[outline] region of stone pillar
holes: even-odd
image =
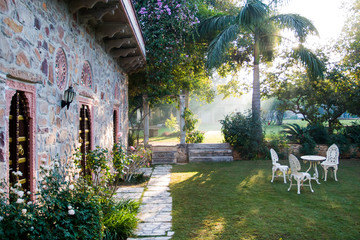
[[[149,139],[149,104],[147,100],[147,95],[144,95],[143,98],[143,112],[144,130],[144,144],[145,146],[148,145]]]
[[[189,90],[185,90],[185,108],[189,109],[187,108],[189,108],[189,99],[190,101],[189,96]]]
[[[184,117],[185,105],[185,95],[181,94],[180,96],[179,94],[180,113],[180,144],[185,144],[185,140],[186,132],[184,131],[185,121]]]

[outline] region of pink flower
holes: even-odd
[[[130,150],[135,151],[135,147],[131,146],[130,145]]]
[[[147,9],[143,7],[144,8],[140,8],[142,9],[138,12],[142,15],[149,13],[145,10]]]

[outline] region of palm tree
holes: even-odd
[[[200,36],[207,36],[216,33],[210,44],[208,49],[207,64],[208,68],[215,68],[220,67],[223,63],[230,46],[234,46],[233,42],[245,35],[251,39],[251,44],[246,46],[251,53],[253,60],[253,85],[252,108],[252,115],[257,127],[254,132],[260,142],[262,135],[262,131],[260,117],[260,84],[259,75],[260,71],[259,66],[261,61],[270,61],[272,60],[275,47],[281,40],[280,30],[285,29],[293,30],[300,44],[298,48],[293,50],[292,57],[298,59],[307,67],[309,76],[312,78],[323,77],[324,65],[317,57],[302,45],[306,38],[310,34],[319,34],[310,20],[297,14],[276,14],[276,7],[280,0],[273,0],[266,4],[261,0],[245,0],[244,4],[239,10],[238,15],[228,15],[211,17],[203,22],[199,25],[199,32]]]

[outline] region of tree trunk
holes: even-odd
[[[256,141],[260,144],[262,137],[261,115],[260,96],[260,79],[259,74],[260,76],[259,69],[260,55],[259,50],[260,52],[259,45],[259,41],[257,36],[255,36],[254,53],[254,57],[253,78],[253,85],[252,106],[252,115],[255,125],[254,133]]]

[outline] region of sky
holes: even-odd
[[[316,45],[323,45],[327,43],[333,39],[336,39],[340,33],[344,24],[344,22],[347,16],[345,10],[341,7],[344,1],[346,3],[352,2],[355,0],[290,0],[287,5],[282,8],[280,12],[287,13],[296,13],[301,15],[311,20],[319,32],[321,38],[317,37],[310,38],[308,42],[312,42]]]

